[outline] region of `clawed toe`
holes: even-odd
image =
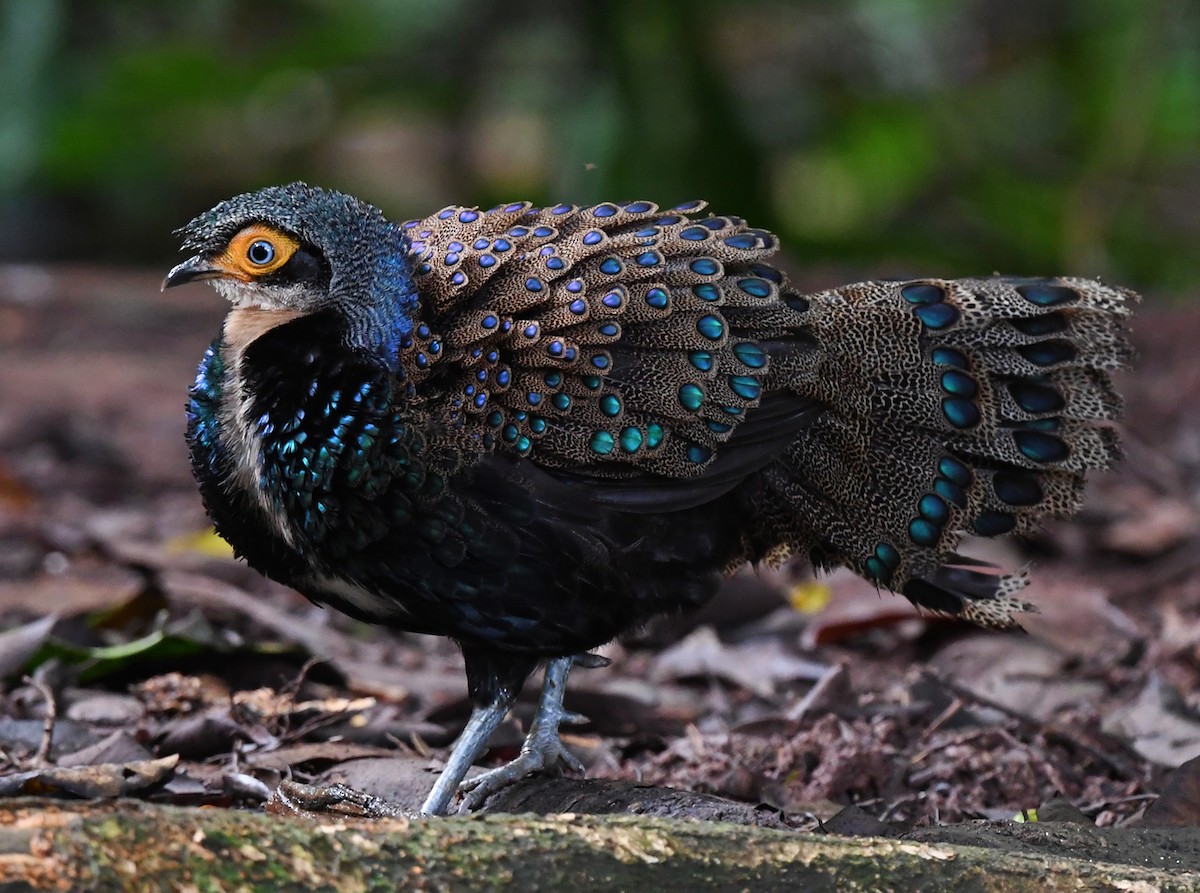
[[[459,786],[458,791],[461,797],[460,812],[468,812],[476,810],[495,793],[522,780],[537,774],[561,774],[565,772],[581,774],[586,770],[581,761],[564,746],[556,737],[551,744],[539,749],[525,749],[510,763],[465,780]]]
[[[508,764],[484,773],[471,779],[463,780],[469,767],[483,751],[487,741],[507,711],[512,698],[498,699],[487,705],[476,707],[446,766],[422,807],[422,813],[430,815],[443,815],[448,812],[456,795],[461,798],[457,812],[468,812],[477,808],[496,792],[535,773],[567,771],[582,774],[586,767],[563,746],[558,731],[560,725],[587,722],[584,718],[563,708],[562,697],[574,658],[565,657],[551,660],[546,669],[541,696],[527,737],[517,758]]]
[[[284,779],[275,791],[268,805],[278,811],[300,815],[316,813],[334,813],[366,818],[389,818],[414,814],[409,810],[340,783],[326,786],[314,786]]]

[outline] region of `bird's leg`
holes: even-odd
[[[491,736],[507,714],[514,698],[509,692],[500,692],[487,705],[475,707],[462,733],[454,745],[449,759],[421,808],[421,812],[428,815],[444,815],[460,783],[474,762],[484,751]]]
[[[520,753],[512,762],[462,782],[459,788],[463,795],[462,811],[468,811],[479,806],[493,793],[530,775],[540,771],[560,771],[560,765],[581,774],[585,769],[578,759],[565,748],[559,736],[559,725],[564,722],[570,723],[582,721],[581,717],[564,710],[562,703],[568,676],[575,658],[565,657],[553,660],[547,666],[537,709]]]

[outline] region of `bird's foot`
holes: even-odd
[[[533,729],[517,757],[509,763],[466,780],[460,784],[458,790],[461,797],[460,812],[469,812],[478,808],[491,796],[498,791],[526,778],[539,773],[561,774],[568,772],[575,774],[584,774],[585,768],[581,761],[565,747],[556,728],[541,730]],[[571,713],[559,717],[560,721],[576,718]]]
[[[340,783],[326,786],[314,786],[288,780],[283,780],[268,802],[268,811],[304,816],[333,813],[343,815],[373,819],[415,816],[414,812]]]
[[[592,669],[608,667],[613,663],[611,659],[595,653],[585,652],[573,656],[571,659],[572,666],[577,666],[584,669]]]
[[[586,722],[585,718],[564,709],[562,700],[571,666],[582,658],[565,657],[552,660],[547,667],[537,710],[520,753],[512,762],[461,782],[457,789],[461,797],[460,812],[467,812],[478,808],[495,792],[536,773],[543,772],[561,773],[564,769],[581,775],[586,768],[562,743],[559,733],[560,724],[578,724]],[[583,660],[596,656],[584,655]]]

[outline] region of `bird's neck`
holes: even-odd
[[[374,356],[393,372],[400,371],[402,353],[411,346],[415,317],[419,309],[419,298],[410,255],[410,243],[398,227],[388,224],[383,230],[372,255],[353,282],[339,283],[335,286],[353,290],[342,303],[347,322],[345,335],[348,347]]]

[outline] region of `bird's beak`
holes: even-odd
[[[229,272],[201,255],[197,255],[179,264],[172,269],[163,280],[161,287],[163,291],[167,289],[194,281],[229,276]]]

